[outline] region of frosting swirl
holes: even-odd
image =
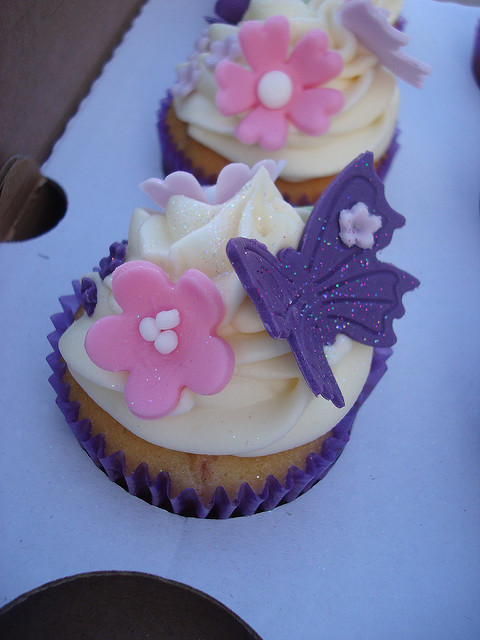
[[[143,420],[133,415],[127,407],[123,394],[127,374],[106,371],[93,364],[84,348],[85,336],[90,326],[99,318],[122,312],[111,292],[111,276],[102,279],[98,273],[88,274],[97,286],[97,305],[92,315],[83,314],[62,336],[59,347],[72,375],[94,401],[128,429],[140,437],[160,446],[193,453],[246,456],[268,455],[307,443],[330,431],[348,411],[361,391],[370,369],[372,349],[339,334],[334,344],[326,348],[327,357],[344,396],[346,406],[339,409],[323,398],[314,396],[305,382],[287,342],[273,339],[269,336],[224,253],[226,244],[231,237],[244,236],[260,240],[273,253],[298,243],[304,224],[305,212],[294,209],[284,201],[265,168],[260,168],[252,180],[227,202],[217,205],[199,202],[183,196],[171,196],[164,214],[138,208],[132,216],[126,260],[147,260],[161,267],[174,282],[187,270],[193,267],[205,273],[217,286],[226,308],[226,315],[217,333],[231,345],[235,355],[235,369],[232,379],[223,391],[213,396],[203,396],[184,390],[180,404],[172,414],[157,420]]]

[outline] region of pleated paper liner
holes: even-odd
[[[290,502],[309,489],[326,475],[340,455],[349,439],[354,420],[361,406],[386,371],[386,361],[393,351],[388,348],[375,348],[370,372],[363,389],[354,405],[346,415],[332,430],[333,435],[324,441],[320,454],[312,452],[306,458],[305,471],[294,466],[290,467],[283,483],[273,476],[267,477],[263,490],[256,494],[247,483],[243,484],[234,500],[230,500],[221,486],[216,489],[212,503],[204,505],[193,489],[186,489],[177,496],[171,496],[169,475],[167,471],[162,472],[152,481],[149,477],[146,463],[141,463],[132,474],[128,475],[125,469],[124,453],[119,451],[109,456],[105,456],[105,440],[103,434],[91,437],[91,424],[88,419],[78,420],[79,403],[69,401],[69,385],[62,381],[66,366],[57,347],[61,336],[74,320],[74,316],[82,303],[82,296],[79,281],[73,281],[73,294],[60,297],[62,311],[53,315],[52,320],[55,330],[47,337],[54,351],[46,358],[53,372],[49,380],[57,395],[56,401],[70,427],[81,445],[99,468],[103,469],[110,479],[123,487],[130,493],[153,505],[183,516],[224,519],[230,517],[251,515],[258,512],[268,511],[281,504]]]

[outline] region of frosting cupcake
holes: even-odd
[[[244,3],[217,2],[217,11],[228,20],[239,20],[235,25],[225,21],[213,22],[199,39],[189,60],[176,66],[177,80],[163,102],[159,114],[159,131],[165,173],[188,169],[203,183],[214,183],[221,169],[230,162],[242,162],[251,166],[266,157],[285,162],[276,185],[291,204],[312,204],[336,174],[367,148],[373,151],[377,173],[383,178],[397,147],[396,132],[399,98],[396,74],[419,87],[430,68],[405,54],[402,48],[409,38],[392,25],[398,23],[402,1],[342,0],[252,0]]]
[[[57,401],[77,437],[92,458],[113,479],[149,502],[184,515],[227,517],[269,509],[302,493],[326,473],[346,444],[357,410],[382,375],[395,338],[391,321],[403,315],[402,295],[419,284],[413,276],[378,260],[375,254],[389,243],[394,230],[404,224],[404,218],[389,207],[369,153],[357,158],[334,180],[313,209],[294,208],[283,199],[273,182],[278,169],[273,162],[260,163],[251,170],[243,164],[229,165],[221,174],[215,187],[202,189],[194,177],[180,171],[163,180],[148,180],[143,186],[159,209],[137,209],[132,217],[127,241],[115,243],[97,269],[74,284],[74,294],[61,298],[63,312],[52,317],[56,328],[49,338],[55,350],[48,359],[54,371],[51,381],[59,396]]]

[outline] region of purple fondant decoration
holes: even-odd
[[[109,256],[100,260],[99,267],[99,274],[102,280],[111,274],[119,265],[123,264],[126,255],[127,241],[123,240],[122,242],[114,242],[109,248]]]
[[[375,348],[369,376],[355,404],[341,421],[333,428],[331,436],[325,440],[320,453],[312,452],[306,457],[305,470],[292,466],[288,470],[283,484],[272,476],[268,477],[262,491],[256,494],[247,483],[243,484],[235,498],[231,501],[221,486],[216,489],[211,505],[203,503],[193,489],[186,489],[176,496],[171,495],[169,474],[165,470],[152,480],[147,472],[147,465],[142,462],[132,474],[127,474],[124,451],[118,451],[106,457],[105,438],[103,434],[91,436],[91,422],[87,419],[79,419],[79,403],[69,401],[69,385],[63,381],[66,365],[59,351],[58,342],[62,334],[72,323],[82,300],[79,281],[73,281],[73,294],[60,297],[61,311],[51,317],[55,329],[48,338],[53,350],[46,359],[53,372],[48,380],[56,393],[56,401],[74,435],[95,464],[105,472],[109,479],[117,483],[130,493],[153,505],[183,516],[224,519],[231,517],[252,515],[257,512],[268,511],[281,504],[290,502],[309,489],[326,475],[338,458],[349,440],[353,423],[359,409],[386,371],[386,360],[391,356],[391,349]]]
[[[215,13],[221,20],[230,24],[237,24],[242,18],[249,6],[251,0],[217,0],[215,7]]]
[[[227,245],[227,255],[246,291],[252,300],[269,334],[274,338],[287,339],[305,380],[315,395],[321,395],[339,407],[344,406],[343,397],[324,354],[324,345],[332,344],[337,334],[342,333],[361,343],[373,346],[388,347],[397,342],[391,322],[405,314],[401,299],[404,293],[418,286],[417,279],[391,265],[377,260],[376,253],[389,244],[394,230],[404,225],[405,219],[390,207],[385,199],[383,185],[374,170],[373,154],[369,152],[360,156],[344,169],[329,186],[314,207],[306,224],[297,250],[290,248],[282,249],[275,258],[258,240],[243,238],[231,239]],[[375,235],[375,241],[371,249],[345,245],[339,237],[339,213],[344,209],[348,209],[359,202],[365,203],[371,213],[382,218],[382,226]]]
[[[121,242],[114,242],[109,248],[109,256],[102,258],[99,263],[99,267],[94,267],[93,271],[98,272],[102,280],[111,274],[119,266],[124,262],[126,254],[126,250],[128,242],[126,239]],[[93,315],[97,304],[97,288],[95,282],[91,279],[87,277],[83,277],[79,285],[82,304],[88,316]]]
[[[93,315],[97,302],[97,288],[95,282],[88,277],[84,277],[81,282],[81,286],[82,300],[83,306],[88,316]]]
[[[431,72],[430,66],[410,56],[401,50],[409,41],[409,37],[390,24],[387,17],[389,12],[375,6],[371,0],[346,0],[339,13],[342,24],[354,34],[361,44],[377,56],[381,65],[385,67],[401,79],[418,88],[423,85],[424,76]]]

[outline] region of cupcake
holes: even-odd
[[[382,184],[374,171],[371,152],[354,160],[329,186],[314,208],[294,208],[283,199],[273,181],[278,169],[273,162],[263,162],[251,169],[239,163],[224,168],[215,187],[202,188],[192,175],[181,172],[172,174],[165,180],[149,180],[142,186],[159,208],[136,209],[131,218],[128,240],[114,244],[95,270],[74,283],[74,294],[60,298],[64,311],[52,317],[56,330],[48,337],[55,350],[49,357],[58,403],[82,446],[110,478],[145,500],[180,514],[224,518],[234,515],[248,515],[294,499],[325,475],[347,443],[356,413],[385,370],[385,362],[395,341],[392,322],[403,315],[402,295],[419,284],[415,278],[389,264],[378,261],[375,253],[389,244],[394,230],[404,224],[404,218],[388,206]]]
[[[228,20],[240,20],[236,25],[221,21],[213,22],[200,37],[189,60],[176,66],[177,80],[160,106],[158,126],[165,174],[180,170],[190,171],[204,184],[215,183],[222,168],[231,161],[252,165],[265,158],[286,161],[276,185],[286,200],[295,205],[313,204],[334,176],[366,149],[373,150],[376,170],[383,180],[397,147],[396,132],[399,97],[396,75],[420,87],[429,68],[402,52],[408,37],[392,25],[398,23],[402,1],[340,0],[252,0],[248,2],[223,2],[217,4],[217,11]]]
[[[480,19],[476,26],[474,37],[473,49],[472,60],[472,67],[474,76],[477,83],[480,87]]]

